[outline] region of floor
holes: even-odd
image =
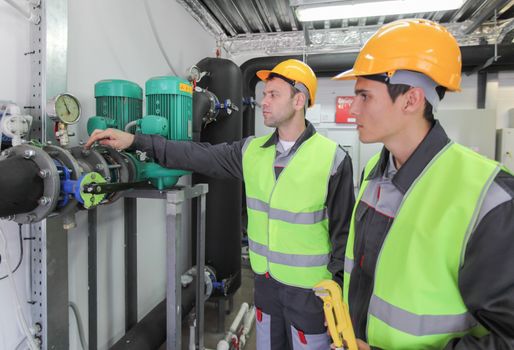
[[[217,304],[211,301],[207,301],[205,307],[204,345],[206,349],[216,349],[217,343],[222,339],[236,316],[242,303],[246,302],[251,306],[253,303],[253,273],[248,266],[242,265],[242,283],[240,289],[233,295],[233,306],[229,314],[226,315],[223,329],[226,331],[218,332],[218,309]],[[186,321],[184,322],[182,330],[182,350],[188,350],[189,334],[189,328]],[[247,350],[256,350],[255,337],[255,322],[244,349]],[[166,350],[166,344],[165,344],[158,350]]]

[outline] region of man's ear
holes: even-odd
[[[405,112],[409,112],[411,113],[416,112],[421,109],[423,112],[425,104],[425,97],[424,90],[421,88],[413,87],[406,92],[404,96],[405,97],[403,103],[403,108]]]
[[[299,110],[304,108],[307,100],[305,94],[301,92],[297,93],[296,93],[294,97],[295,105],[295,110]]]

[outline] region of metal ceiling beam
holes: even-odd
[[[480,0],[468,0],[463,4],[460,9],[456,11],[450,19],[449,22],[456,22],[467,12],[474,6],[479,3],[480,3]]]
[[[307,23],[304,23],[303,29],[305,44],[305,46],[311,46],[312,44],[309,34],[309,29]],[[312,23],[311,24],[312,26]]]
[[[245,32],[249,34],[250,33],[252,33],[252,31],[246,19],[242,14],[239,8],[236,3],[232,0],[227,0],[228,4],[230,4],[233,8],[238,17],[239,21],[238,21]]]
[[[269,32],[273,31],[272,28],[272,23],[270,23],[271,20],[267,7],[263,6],[262,1],[263,0],[252,0],[256,2],[255,3],[254,5],[256,6],[257,10],[261,15],[262,13],[262,19],[267,32]]]
[[[446,11],[437,11],[433,13],[432,20],[438,22],[440,21],[443,16],[448,12]]]
[[[258,27],[259,32],[268,32],[269,30],[269,26],[267,26],[261,14],[261,12],[257,7],[252,0],[248,0],[248,1],[244,3],[248,5],[246,6],[251,9],[255,14],[256,15],[252,17],[254,17]]]
[[[197,0],[176,0],[179,4],[183,6],[198,23],[208,32],[215,37],[223,39],[226,35],[225,32],[218,22],[204,6]]]
[[[266,5],[265,8],[270,9],[269,13],[268,11],[269,19],[270,17],[275,27],[276,32],[281,32],[282,30],[282,28],[278,20],[278,18],[275,11],[273,11],[274,3],[275,3],[274,0],[262,0],[264,1]]]
[[[236,30],[232,25],[232,24],[227,18],[223,12],[219,7],[216,1],[210,0],[204,0],[204,1],[207,5],[209,8],[218,19],[220,23],[228,32],[231,36],[234,36],[238,34]]]
[[[287,26],[289,24],[289,16],[287,12],[287,9],[285,9],[282,2],[280,1],[274,1],[272,0],[267,2],[272,4],[272,7],[273,11],[271,12],[275,12],[277,16],[277,18],[282,29],[288,31]]]
[[[503,28],[500,33],[497,40],[498,43],[508,44],[513,42],[512,41],[514,36],[514,19],[511,19],[508,24],[504,27]]]
[[[472,33],[474,31],[487,20],[493,15],[495,10],[499,10],[511,0],[493,0],[486,4],[485,8],[479,12],[477,16],[471,19],[472,21],[471,25],[464,30],[465,35]]]
[[[498,11],[498,17],[502,15],[503,13],[507,11],[513,6],[514,6],[514,0],[512,0],[505,6],[504,6],[502,10]]]
[[[292,7],[288,6],[286,6],[286,11],[288,15],[292,30],[298,30],[298,26],[296,20],[296,16]]]
[[[305,40],[303,31],[295,31],[297,32],[265,33],[246,35],[241,35],[222,41],[223,46],[230,55],[236,55],[244,53],[269,54],[279,54],[303,52]],[[309,53],[334,52],[351,52],[358,51],[364,43],[381,25],[372,25],[363,27],[349,27],[342,29],[320,29],[318,30],[310,29],[308,33],[312,44],[308,49]],[[498,39],[498,33],[493,24],[485,24],[478,30],[468,35],[463,35],[463,30],[469,26],[470,22],[464,22],[460,23],[454,23],[445,25],[453,35],[454,35],[461,46],[468,46],[477,45],[485,43],[494,44]],[[498,29],[502,30],[511,23],[508,21],[504,21],[498,25]]]

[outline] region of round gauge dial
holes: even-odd
[[[48,114],[54,119],[63,123],[68,124],[73,124],[79,121],[80,115],[80,104],[77,98],[70,94],[65,93],[58,95],[50,101],[50,105],[48,109]]]

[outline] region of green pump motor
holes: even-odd
[[[193,89],[191,84],[187,81],[177,77],[171,76],[163,76],[161,77],[154,77],[146,82],[146,95],[147,99],[146,104],[147,114],[146,118],[152,118],[152,121],[158,121],[160,116],[168,121],[168,131],[165,137],[170,140],[192,140],[192,97]],[[149,119],[148,123],[144,120],[141,121],[141,130],[144,134],[146,128],[153,124]]]
[[[142,118],[142,90],[137,84],[122,80],[103,80],[95,84],[95,93],[98,116],[91,117],[88,121],[88,133],[90,134],[96,129],[116,128],[124,130],[129,123],[136,126],[138,132],[148,135],[160,135],[171,140],[192,140],[192,86],[185,80],[176,77],[168,76],[152,78],[146,82],[147,110],[149,114]],[[152,185],[160,190],[174,186],[182,175],[190,174],[190,172],[165,168],[157,164],[143,154],[137,153],[120,152],[130,166],[130,182],[150,181]],[[116,178],[113,173],[112,178]]]
[[[170,140],[192,140],[192,86],[188,81],[172,76],[163,76],[149,79],[146,83],[146,101],[147,115],[137,122],[138,130],[143,134],[158,134]],[[190,172],[180,170],[168,169],[163,168],[155,164],[154,166],[147,165],[145,172],[147,177],[150,178],[153,184],[160,189],[175,184],[180,176],[190,174]]]
[[[89,118],[87,126],[89,135],[96,129],[116,128],[121,130],[125,129],[126,125],[130,122],[136,121],[142,117],[142,89],[138,84],[125,80],[108,79],[100,81],[95,84],[96,112],[97,115]]]

